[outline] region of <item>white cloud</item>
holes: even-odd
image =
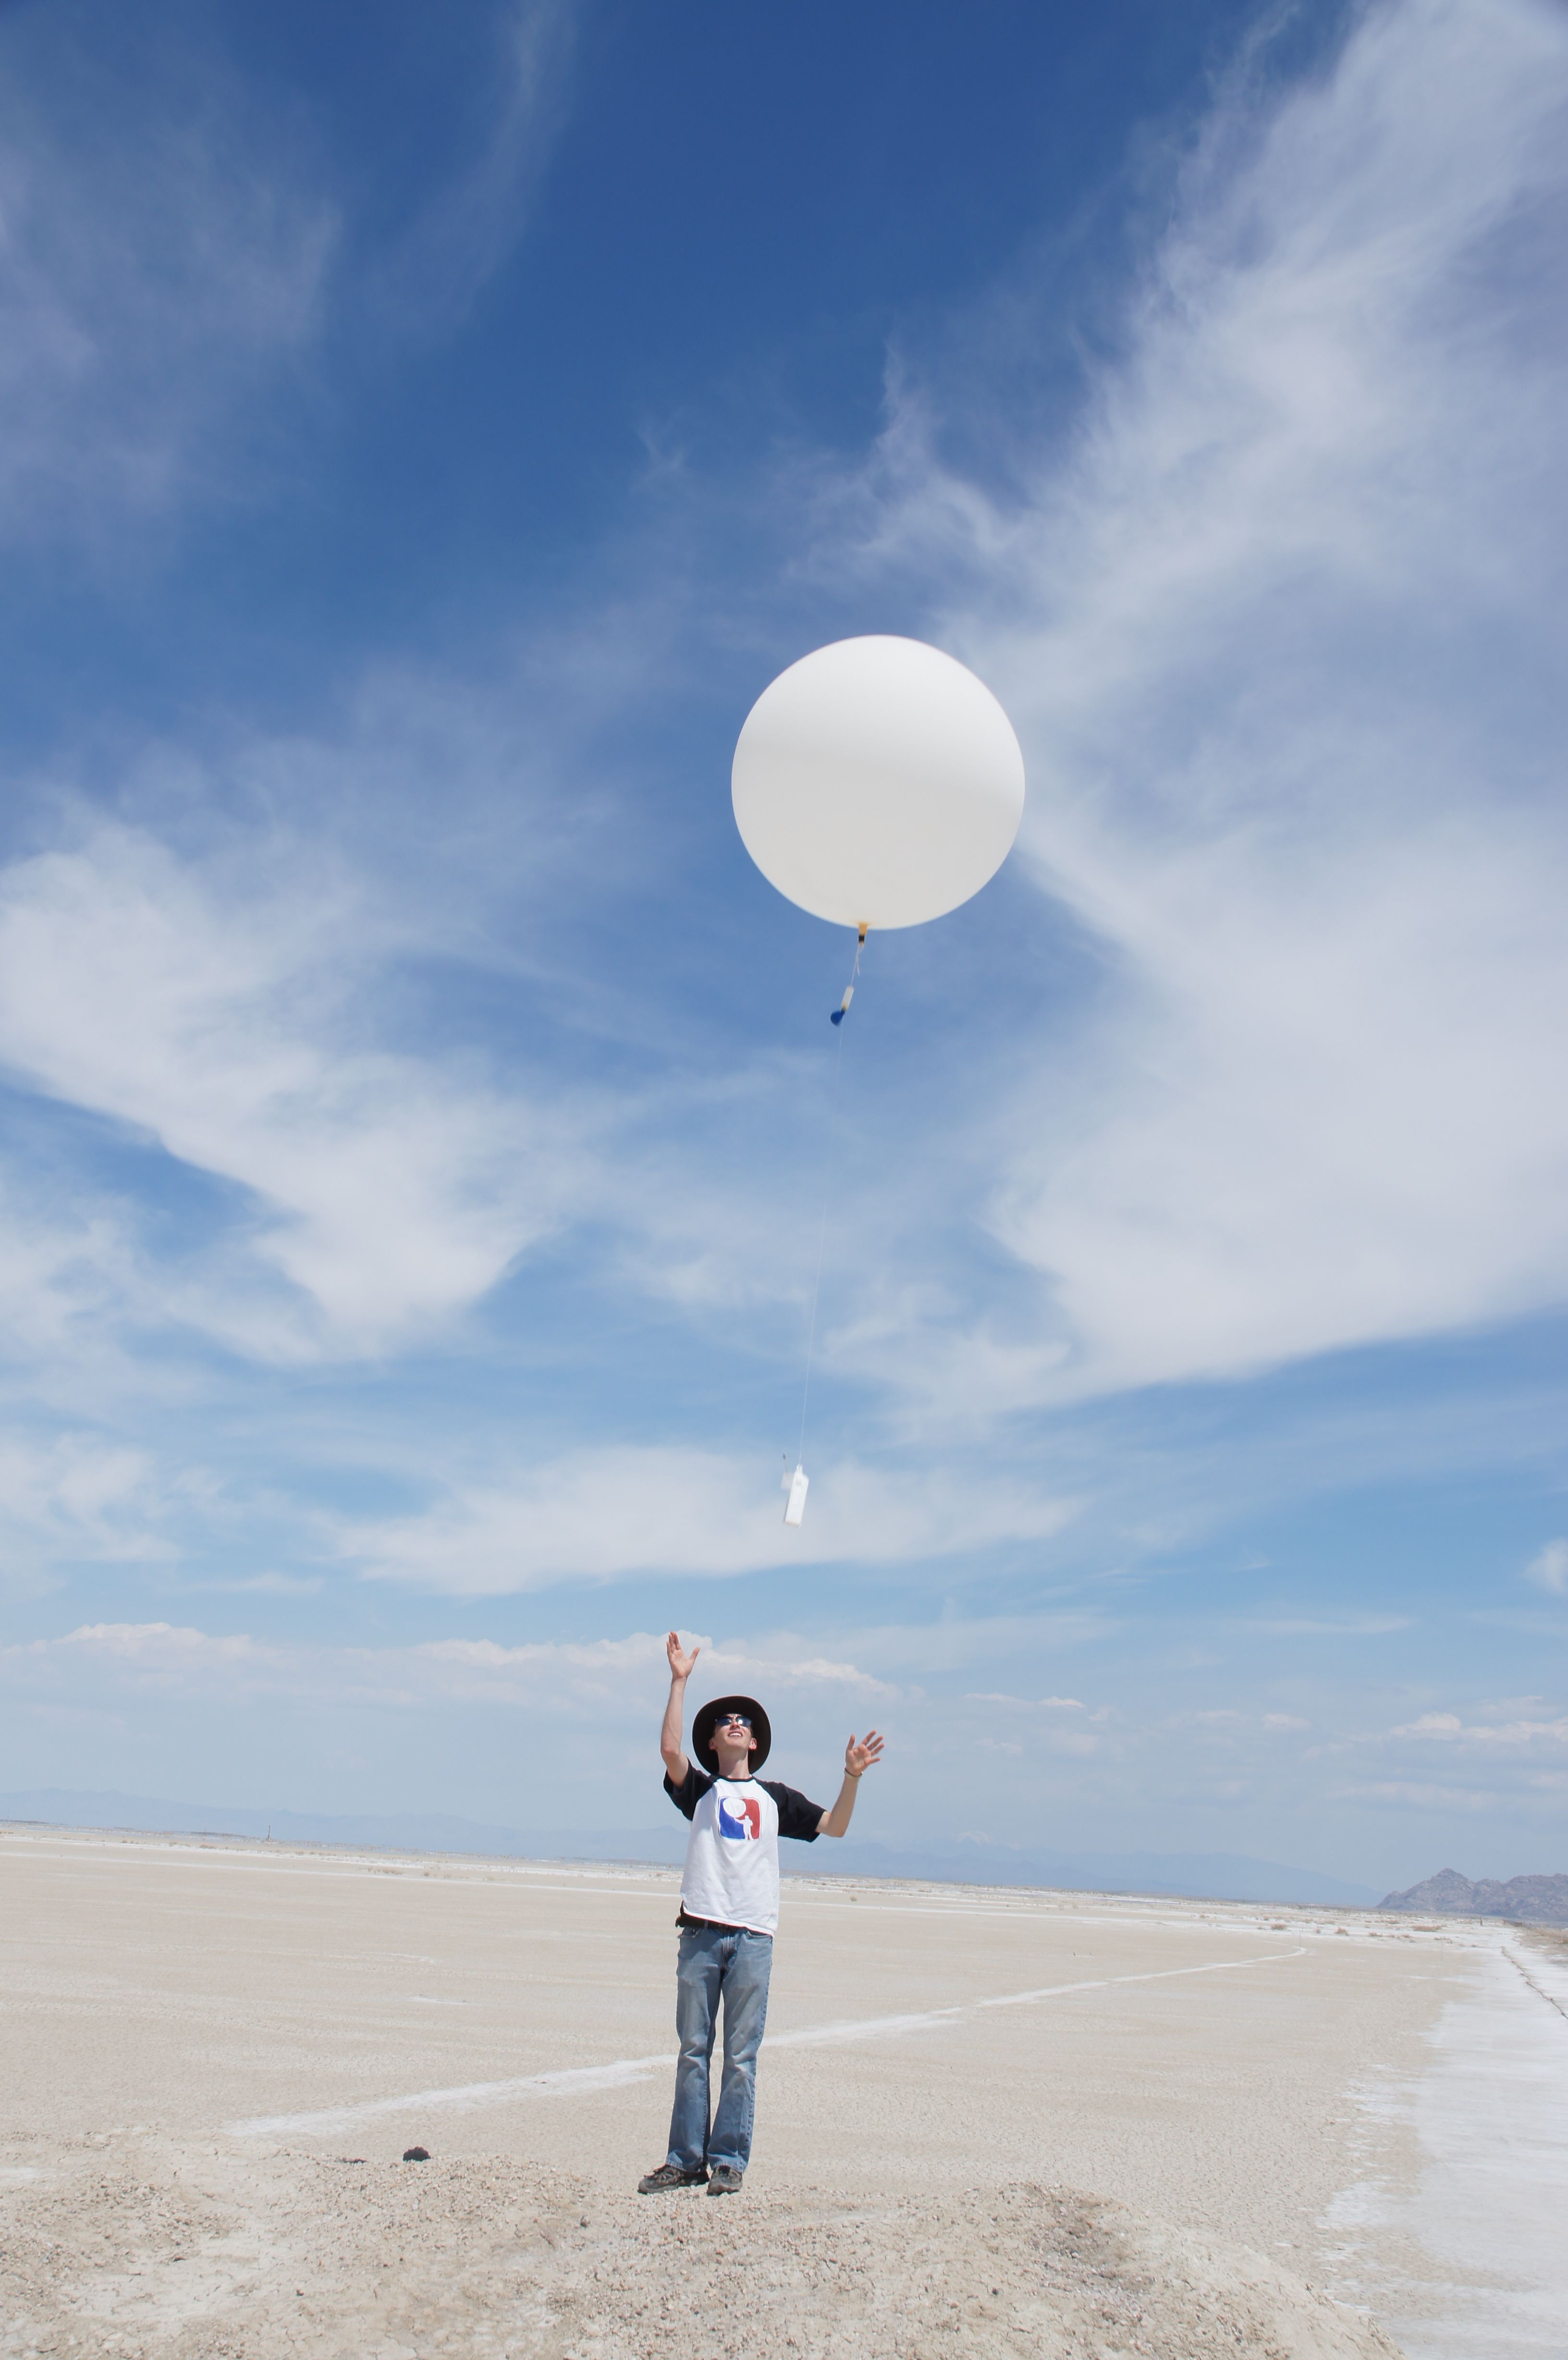
[[[865,1702],[895,1700],[906,1693],[898,1686],[877,1678],[856,1665],[813,1654],[801,1655],[792,1652],[806,1643],[784,1638],[756,1648],[732,1643],[707,1647],[702,1660],[708,1678],[720,1677],[726,1683],[766,1681],[832,1693],[851,1690]]]
[[[825,1332],[845,1362],[926,1430],[1081,1391],[1214,1371],[1530,1308],[1568,1287],[1568,1136],[1551,1011],[1568,983],[1563,826],[1543,788],[1554,742],[1541,717],[1567,515],[1555,423],[1568,378],[1552,315],[1527,300],[1563,197],[1568,48],[1554,18],[1519,0],[1490,11],[1416,0],[1367,18],[1328,82],[1295,91],[1260,127],[1250,97],[1222,111],[1127,333],[1068,452],[1046,453],[1015,509],[952,476],[907,405],[857,500],[873,499],[861,560],[977,585],[939,624],[1005,694],[1026,737],[1033,783],[1024,859],[1111,958],[1094,1017],[1053,1007],[1050,1032],[1008,1040],[987,1120],[909,1160],[919,1190],[885,1175],[875,1217],[898,1251],[844,1275]],[[200,868],[128,832],[16,867],[7,878],[5,1054],[38,1086],[133,1126],[252,1194],[223,1266],[166,1291],[169,1310],[266,1356],[386,1349],[451,1319],[541,1237],[578,1212],[606,1221],[615,1271],[700,1323],[737,1302],[787,1297],[772,1183],[731,1156],[715,1185],[711,1099],[695,1146],[681,1120],[696,1095],[672,1081],[628,1175],[625,1142],[647,1109],[590,1107],[582,1090],[527,1100],[471,1060],[388,1049],[364,1013],[397,950],[373,825],[377,794],[426,810],[446,751],[463,781],[458,853],[432,848],[423,943],[496,963],[483,869],[540,869],[581,858],[581,799],[499,787],[561,764],[499,700],[452,680],[372,682],[342,746],[252,745],[234,765],[260,810],[314,808],[362,880],[290,873],[256,839]],[[993,1229],[1035,1274],[1035,1292],[994,1318],[931,1234],[958,1235],[986,1195]],[[516,22],[555,62],[518,63],[498,189],[557,102],[561,27],[548,11]],[[652,694],[629,639],[610,670]],[[737,1098],[775,1076],[728,1076]]]
[[[239,1595],[245,1594],[269,1595],[287,1598],[314,1596],[323,1588],[323,1577],[293,1575],[276,1571],[267,1571],[256,1575],[205,1581],[199,1586]]]
[[[375,983],[386,949],[376,917],[348,889],[304,882],[296,865],[269,879],[253,858],[240,877],[194,869],[141,833],[105,827],[82,848],[16,862],[0,877],[0,1058],[37,1087],[150,1135],[174,1157],[252,1192],[248,1243],[307,1300],[301,1306],[245,1300],[243,1287],[218,1315],[235,1339],[281,1357],[322,1349],[375,1349],[466,1307],[583,1195],[584,1148],[570,1114],[537,1111],[457,1056],[426,1060],[374,1045]],[[191,1287],[173,1290],[169,1307],[201,1323],[214,1317]]]
[[[71,531],[105,545],[116,528],[143,527],[192,496],[245,501],[272,475],[269,410],[320,363],[325,334],[335,325],[385,336],[452,332],[525,231],[534,190],[561,126],[576,14],[564,0],[516,0],[480,27],[482,112],[466,126],[463,156],[442,186],[419,192],[408,225],[376,243],[346,210],[300,110],[270,99],[263,78],[236,79],[189,16],[169,38],[101,54],[88,10],[45,11],[45,23],[5,27],[6,84],[0,95],[0,534]]]
[[[572,1721],[592,1707],[609,1707],[636,1725],[654,1723],[667,1675],[663,1635],[637,1632],[618,1639],[506,1645],[486,1640],[451,1639],[376,1647],[268,1641],[158,1621],[88,1623],[54,1638],[0,1645],[0,1687],[19,1694],[69,1693],[82,1699],[149,1691],[202,1699],[276,1697],[307,1704],[371,1702],[401,1712],[444,1705],[485,1705]],[[814,1699],[837,1712],[847,1692],[864,1704],[895,1700],[904,1692],[849,1662],[827,1658],[786,1633],[756,1642],[714,1642],[702,1633],[698,1691],[751,1679],[787,1688],[798,1703]]]
[[[165,1672],[189,1666],[199,1672],[219,1666],[248,1662],[277,1662],[286,1651],[259,1644],[245,1634],[212,1635],[193,1628],[159,1622],[147,1623],[101,1623],[81,1626],[56,1642],[36,1642],[12,1654],[37,1656],[56,1649],[82,1655],[95,1655]]]
[[[986,1752],[1006,1754],[1023,1761],[1057,1759],[1086,1761],[1123,1754],[1126,1741],[1120,1715],[1107,1704],[1091,1710],[1076,1699],[1047,1696],[1034,1700],[1001,1692],[966,1691],[956,1702],[970,1732],[965,1741]],[[963,1711],[963,1708],[981,1708],[979,1713]],[[977,1732],[973,1726],[976,1718],[984,1724]]]
[[[264,76],[237,78],[192,17],[121,50],[97,40],[91,11],[67,8],[6,23],[0,109],[0,536],[74,533],[106,550],[125,526],[140,530],[192,497],[246,502],[276,477],[276,410],[311,381],[333,329],[388,339],[452,332],[525,231],[535,189],[562,126],[576,16],[568,0],[514,0],[476,27],[478,109],[464,128],[461,160],[433,191],[416,189],[412,214],[400,232],[372,234],[376,205],[362,181],[347,204],[299,107],[270,94]]]
[[[1308,1732],[1312,1724],[1299,1716],[1279,1712],[1259,1712],[1231,1707],[1199,1710],[1187,1716],[1178,1716],[1172,1725],[1179,1725],[1184,1720],[1207,1733],[1230,1744],[1260,1730],[1293,1736]]]
[[[12,1164],[0,1164],[0,1351],[36,1371],[43,1361],[98,1333],[106,1309],[122,1300],[134,1282],[135,1254],[126,1238],[122,1210],[79,1190],[74,1207],[38,1201],[57,1193]]]
[[[666,1662],[663,1638],[639,1633],[623,1640],[572,1644],[531,1644],[507,1647],[487,1641],[448,1640],[424,1644],[415,1652],[452,1677],[468,1671],[487,1694],[495,1683],[515,1678],[536,1685],[545,1678],[565,1680],[579,1696],[592,1689],[609,1699],[629,1684],[639,1694],[646,1694],[651,1678],[656,1686]],[[686,1633],[683,1640],[698,1649],[698,1687],[732,1688],[738,1683],[758,1680],[835,1695],[848,1689],[867,1699],[895,1699],[904,1691],[850,1663],[810,1652],[810,1644],[785,1633],[763,1641],[714,1641],[705,1634]]]
[[[941,1679],[977,1654],[995,1659],[998,1627],[1006,1628],[1016,1658],[1050,1656],[1065,1642],[1057,1617],[1004,1627],[948,1622],[862,1633],[718,1634],[683,1630],[701,1648],[691,1700],[738,1688],[768,1699],[787,1775],[820,1792],[848,1728],[874,1722],[889,1732],[889,1775],[867,1792],[866,1833],[923,1846],[967,1822],[1078,1847],[1242,1851],[1370,1878],[1368,1804],[1429,1818],[1418,1857],[1379,1885],[1410,1884],[1444,1855],[1443,1814],[1487,1823],[1487,1841],[1514,1852],[1527,1830],[1552,1841],[1568,1786],[1568,1723],[1531,1699],[1523,1731],[1442,1711],[1350,1740],[1356,1775],[1345,1780],[1345,1744],[1306,1748],[1296,1715],[1258,1711],[1214,1718],[1171,1709],[1169,1664],[1158,1649],[1142,1665],[1116,1654],[1117,1703],[1088,1714],[915,1688],[903,1675],[912,1654]],[[451,1809],[501,1824],[619,1828],[661,1812],[651,1742],[665,1688],[663,1634],[646,1629],[606,1639],[513,1644],[460,1635],[411,1644],[328,1644],[130,1619],[86,1623],[55,1637],[0,1645],[0,1729],[11,1740],[7,1788],[54,1783],[333,1809]],[[586,1716],[612,1733],[607,1759],[585,1765],[579,1743]]]
[[[391,329],[451,328],[461,321],[477,294],[514,247],[527,222],[529,202],[564,119],[564,86],[577,24],[570,0],[515,0],[495,18],[494,53],[484,79],[490,99],[489,115],[471,154],[369,273],[366,292],[371,305]]]
[[[1568,1593],[1568,1539],[1560,1538],[1546,1544],[1526,1568],[1526,1578],[1552,1594],[1562,1595]]]
[[[936,630],[996,688],[1021,731],[1031,783],[1021,858],[1108,958],[1096,1021],[1035,1038],[1012,1099],[996,1231],[1019,1258],[1053,1278],[1076,1350],[1057,1388],[1102,1389],[1250,1369],[1297,1355],[1516,1315],[1568,1295],[1568,1094],[1561,1088],[1561,1010],[1568,994],[1568,826],[1559,786],[1568,477],[1560,421],[1568,410],[1568,18],[1534,0],[1406,0],[1367,11],[1327,78],[1295,88],[1261,120],[1251,91],[1221,107],[1125,331],[1066,454],[1046,453],[1016,508],[956,477],[912,403],[839,519],[862,531],[862,565],[965,584],[935,592]]]
[[[1391,1731],[1394,1738],[1485,1752],[1568,1748],[1568,1716],[1550,1719],[1519,1719],[1505,1723],[1465,1723],[1457,1713],[1432,1711]]]
[[[1412,1618],[1402,1614],[1350,1613],[1336,1617],[1281,1617],[1252,1620],[1241,1627],[1282,1637],[1376,1638],[1411,1627]]]
[[[147,519],[198,486],[234,490],[230,467],[216,465],[216,437],[244,417],[255,431],[280,374],[312,337],[337,228],[333,213],[279,122],[271,156],[258,153],[256,90],[234,87],[209,54],[196,71],[189,18],[174,39],[185,46],[162,89],[140,82],[132,99],[78,16],[50,11],[5,26],[6,72],[0,96],[0,536],[67,527],[96,541],[109,525]]]
[[[151,1463],[141,1452],[95,1436],[69,1432],[44,1443],[11,1437],[0,1441],[0,1548],[6,1576],[37,1572],[72,1560],[127,1563],[169,1559],[176,1551],[162,1528],[168,1502]]]
[[[920,1560],[1012,1540],[1044,1539],[1069,1521],[1074,1505],[1012,1484],[966,1480],[953,1472],[891,1474],[847,1459],[816,1468],[803,1528],[787,1531],[771,1468],[748,1460],[686,1448],[614,1447],[585,1450],[518,1473],[507,1483],[459,1489],[426,1513],[357,1527],[343,1535],[342,1552],[368,1576],[456,1595],[503,1595],[575,1577],[604,1579],[637,1571],[677,1570],[691,1578],[722,1576],[767,1566]]]
[[[427,666],[374,666],[353,685],[341,718],[313,737],[214,730],[191,749],[152,742],[115,777],[116,801],[144,823],[113,822],[35,778],[33,833],[57,847],[0,868],[0,1066],[34,1090],[99,1115],[244,1194],[212,1194],[206,1232],[194,1241],[143,1218],[160,1187],[149,1173],[109,1197],[78,1151],[67,1186],[0,1170],[8,1218],[0,1232],[0,1295],[11,1335],[81,1355],[117,1330],[192,1328],[263,1360],[383,1353],[425,1338],[482,1296],[528,1248],[571,1222],[602,1225],[604,1278],[706,1317],[740,1301],[789,1302],[800,1273],[779,1260],[779,1222],[800,1208],[786,1176],[752,1162],[747,1110],[785,1092],[774,1060],[751,1075],[662,1067],[663,1024],[641,979],[599,956],[593,927],[623,944],[628,883],[646,895],[657,858],[637,809],[615,801],[583,738],[654,660],[634,633],[615,659],[600,629],[549,632],[515,677],[465,680]],[[647,1081],[597,1082],[604,1039],[640,1053]],[[483,1007],[464,1031],[463,995],[445,988],[457,972],[483,979]],[[713,1154],[715,1128],[735,1153]]]
[[[194,1627],[158,1622],[87,1623],[57,1637],[0,1646],[0,1683],[17,1696],[46,1701],[62,1697],[80,1709],[133,1707],[137,1697],[179,1698],[207,1704],[267,1697],[297,1704],[367,1702],[393,1709],[415,1706],[441,1688],[441,1678],[420,1671],[417,1651],[403,1649],[323,1648],[260,1641],[246,1633],[212,1633]]]
[[[1036,1709],[1083,1711],[1087,1709],[1080,1699],[1050,1696],[1032,1700],[1009,1695],[1004,1692],[965,1692],[964,1701],[967,1703],[996,1704],[1027,1710]],[[1102,1717],[1104,1710],[1094,1717]]]

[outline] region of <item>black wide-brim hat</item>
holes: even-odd
[[[742,1695],[731,1695],[711,1700],[700,1709],[693,1721],[692,1748],[701,1765],[712,1776],[718,1776],[718,1761],[711,1742],[720,1715],[733,1711],[746,1714],[751,1723],[753,1744],[749,1766],[751,1775],[756,1774],[767,1760],[771,1743],[770,1724],[766,1711],[755,1699]]]

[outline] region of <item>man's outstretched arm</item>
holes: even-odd
[[[865,1771],[882,1757],[884,1740],[873,1730],[862,1742],[852,1735],[846,1748],[844,1775],[839,1796],[831,1808],[822,1814],[817,1832],[841,1838],[846,1833],[853,1812],[858,1783]]]
[[[682,1652],[677,1632],[668,1633],[667,1653],[670,1669],[670,1687],[661,1731],[660,1752],[666,1771],[675,1786],[680,1786],[686,1778],[690,1766],[683,1746],[685,1687],[701,1648],[694,1645],[689,1655]]]

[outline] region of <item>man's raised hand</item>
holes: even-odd
[[[842,1838],[847,1832],[854,1809],[858,1781],[866,1770],[881,1758],[884,1741],[877,1732],[869,1731],[864,1740],[858,1740],[852,1734],[846,1746],[844,1784],[832,1808],[822,1815],[816,1832]]]
[[[694,1645],[689,1655],[681,1651],[678,1632],[671,1630],[667,1637],[667,1653],[672,1677],[683,1681],[689,1677],[700,1652],[700,1645]]]

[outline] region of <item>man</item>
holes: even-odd
[[[768,1718],[755,1699],[723,1697],[702,1708],[693,1723],[692,1746],[701,1768],[687,1760],[682,1743],[684,1690],[700,1649],[684,1654],[673,1631],[666,1641],[671,1682],[660,1739],[665,1790],[691,1823],[681,1889],[677,2007],[680,2050],[667,2161],[639,2181],[642,2194],[707,2184],[710,2197],[738,2191],[748,2161],[752,2136],[757,2056],[763,2033],[779,1900],[778,1838],[813,1841],[821,1832],[842,1838],[850,1824],[859,1778],[881,1755],[884,1741],[874,1732],[848,1741],[842,1790],[831,1810],[824,1811],[793,1789],[756,1776],[771,1749]],[[724,2064],[718,2109],[710,2127],[710,2066],[721,1997],[724,2005]]]

